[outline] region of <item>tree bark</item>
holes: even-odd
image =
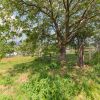
[[[84,65],[84,44],[83,41],[79,47],[78,56],[78,65],[79,67],[83,67]]]
[[[66,62],[66,47],[65,46],[61,46],[60,49],[59,53],[60,52],[59,58],[60,62],[60,63],[62,67],[65,66]]]

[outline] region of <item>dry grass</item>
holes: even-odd
[[[32,57],[28,56],[29,57],[25,56],[27,57],[19,56],[15,56],[17,57],[5,58],[4,58],[0,61],[3,63],[15,62],[18,61],[16,62],[21,62],[21,63],[25,61],[26,63],[28,59],[28,61],[32,59]]]
[[[28,73],[22,73],[24,74],[20,74],[18,80],[15,81],[18,83],[23,83],[28,82]]]

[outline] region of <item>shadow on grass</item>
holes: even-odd
[[[71,68],[76,64],[77,60],[77,55],[75,54],[67,54],[67,60],[68,60],[67,65],[70,69],[71,66]]]
[[[17,74],[19,73],[30,72],[31,79],[29,83],[25,83],[22,87],[22,91],[24,91],[30,98],[34,97],[35,94],[37,98],[40,95],[45,96],[46,99],[49,100],[53,100],[54,97],[55,99],[56,100],[69,100],[76,95],[78,95],[82,89],[87,94],[85,95],[91,96],[91,85],[90,85],[93,80],[91,81],[92,78],[95,79],[95,72],[92,74],[91,75],[92,71],[89,71],[88,73],[87,69],[74,69],[73,66],[76,62],[77,59],[76,55],[72,54],[70,54],[69,53],[67,61],[68,60],[67,68],[71,68],[71,71],[67,70],[68,74],[67,72],[66,76],[62,77],[59,76],[59,70],[60,66],[59,62],[58,62],[56,57],[48,58],[50,57],[41,57],[34,60],[30,62],[20,64],[16,64],[13,68],[9,70],[9,72],[12,76]],[[90,83],[88,82],[89,80],[90,82]],[[93,83],[94,85],[96,84],[94,83]],[[97,79],[96,81],[98,81]],[[38,95],[36,94],[40,94]],[[54,77],[51,77],[52,76]],[[49,98],[51,99],[48,99]]]
[[[35,96],[36,94],[36,98],[39,98],[39,95],[42,95],[43,98],[41,99],[46,100],[53,100],[55,97],[55,100],[66,100],[70,98],[71,96],[75,95],[74,90],[75,90],[74,88],[76,85],[72,82],[72,78],[71,77],[67,75],[65,79],[65,76],[63,77],[61,77],[59,73],[60,65],[57,59],[59,58],[55,57],[51,57],[53,58],[46,57],[42,57],[38,58],[30,62],[25,63],[17,64],[10,70],[9,69],[9,73],[13,76],[15,76],[19,73],[29,72],[30,73],[29,78],[29,82],[22,85],[21,89],[19,90],[23,93],[24,92],[27,97],[30,97],[26,99],[30,100],[28,99],[31,98],[31,100],[33,100],[33,98],[35,98],[34,94]],[[69,56],[72,58],[67,58],[69,59],[71,59],[74,58],[70,56],[74,56],[72,55]],[[72,88],[73,90],[73,91],[71,90]],[[65,94],[62,93],[66,92],[65,93]],[[66,91],[65,89],[66,86]],[[45,98],[47,99],[44,99]]]
[[[30,62],[23,63],[14,65],[14,67],[8,71],[10,74],[10,75],[14,76],[19,73],[23,73],[28,72],[31,74],[39,73],[41,75],[39,76],[48,77],[48,72],[50,75],[50,73],[54,75],[59,74],[60,74],[59,71],[59,70],[61,67],[57,57],[53,57],[51,58],[46,56],[44,57],[37,58]],[[77,60],[77,56],[74,54],[68,54],[67,57],[67,61],[68,61],[66,65],[66,69],[65,70],[67,69],[67,71],[65,75],[69,76],[68,74],[69,72],[73,73],[73,69],[74,71],[75,69],[74,67],[76,64]],[[80,72],[78,68],[76,71],[77,71],[76,74],[79,74]],[[89,72],[85,74],[90,74],[90,72]]]
[[[57,57],[52,57],[52,58],[45,56],[46,57],[41,57],[34,60],[30,62],[13,65],[15,66],[11,69],[9,69],[9,73],[12,75],[14,75],[18,73],[23,73],[29,71],[32,73],[37,72],[42,73],[40,74],[44,74],[44,73],[49,71],[47,70],[55,69],[59,69],[60,68],[60,64]],[[67,67],[71,68],[75,65],[76,61],[76,55],[74,54],[70,54],[66,55],[69,57],[67,59],[68,61],[66,65]]]
[[[58,69],[60,66],[59,62],[55,59],[58,59],[54,57],[52,59],[49,57],[42,57],[38,58],[30,62],[13,65],[15,66],[11,69],[10,68],[8,72],[13,76],[19,73],[30,72],[32,74],[36,73],[40,73],[42,77],[44,75],[42,74],[47,74],[48,71],[52,69]]]

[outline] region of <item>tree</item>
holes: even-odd
[[[81,31],[80,29],[79,34],[78,32],[76,36],[77,42],[76,43],[77,49],[78,59],[77,64],[78,62],[78,66],[83,67],[84,65],[84,47],[86,44],[86,39],[89,38],[94,35],[93,28],[94,27],[88,26],[86,27],[84,27]]]
[[[18,25],[15,25],[16,20],[14,20],[14,24],[16,27],[23,28],[23,32],[26,33],[28,33],[28,37],[31,32],[33,34],[31,34],[35,39],[36,40],[35,42],[40,39],[40,37],[44,35],[48,35],[51,36],[53,32],[53,35],[54,33],[56,38],[55,38],[57,46],[58,46],[60,55],[59,58],[62,65],[66,62],[66,47],[68,44],[81,28],[85,26],[90,20],[90,19],[94,18],[96,15],[95,13],[97,9],[95,9],[96,5],[96,0],[29,0],[15,0],[17,1],[11,0],[3,0],[2,2],[3,8],[6,13],[6,14],[10,15],[10,19],[12,14],[14,15],[15,11],[17,14],[16,13],[17,19],[16,17]],[[9,18],[6,18],[6,21],[7,20],[9,20]],[[5,20],[5,17],[3,16],[4,18]],[[6,8],[6,12],[5,10]],[[19,20],[21,21],[18,21]]]

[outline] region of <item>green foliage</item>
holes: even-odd
[[[37,99],[41,100],[39,99],[44,100],[63,100],[70,99],[74,96],[75,92],[75,83],[70,79],[64,79],[59,76],[55,77],[56,78],[48,77],[44,79],[41,79],[41,76],[36,77],[38,76],[34,77],[30,80],[31,81],[23,85],[22,86],[21,88],[24,93],[25,91],[25,93],[30,99],[39,100]]]
[[[0,81],[0,85],[10,85],[14,82],[13,81],[9,75],[7,76],[2,76]]]
[[[0,40],[0,59],[4,57],[9,50],[9,46],[4,42],[6,41]]]
[[[0,100],[13,100],[13,98],[11,96],[3,95],[0,94]]]
[[[86,1],[68,0],[68,2],[61,0],[51,0],[53,1],[47,0],[48,1],[42,0],[20,0],[12,1],[14,0],[1,0],[0,2],[2,6],[0,10],[1,11],[0,16],[1,19],[5,19],[6,20],[5,22],[7,25],[5,29],[10,29],[9,30],[10,32],[10,36],[14,36],[15,34],[18,36],[19,36],[23,33],[27,35],[28,39],[27,40],[28,43],[25,44],[24,43],[22,48],[26,47],[25,51],[31,51],[38,47],[40,43],[43,48],[41,47],[43,49],[46,42],[51,42],[51,44],[56,43],[54,44],[55,48],[57,43],[58,46],[58,42],[56,41],[59,41],[59,44],[63,44],[66,45],[68,41],[66,40],[71,40],[75,35],[78,31],[80,29],[84,29],[85,32],[85,29],[83,28],[87,23],[85,22],[90,22],[91,16],[93,16],[100,11],[99,10],[97,7],[96,8],[98,2],[96,0],[96,2],[89,0]],[[53,47],[49,46],[50,47],[44,47],[48,49],[45,50],[45,53],[50,52]],[[21,33],[17,32],[21,27],[22,31]],[[83,36],[84,32],[81,32],[80,36]],[[10,27],[12,27],[13,25],[14,30],[11,30]],[[15,18],[12,18],[13,17]],[[7,27],[8,25],[8,28]],[[88,35],[88,32],[87,33]]]
[[[56,69],[60,66],[55,62],[51,62],[53,63],[50,63],[49,67],[52,69]]]
[[[0,41],[0,59],[1,59],[7,55],[5,54],[12,52],[13,50],[12,46],[11,45],[4,42],[5,41]]]
[[[100,64],[100,52],[96,52],[93,56],[92,61],[91,60],[92,64],[98,65],[96,64]]]
[[[34,51],[35,47],[34,46],[31,42],[29,43],[24,41],[24,42],[20,44],[17,48],[17,51],[21,52],[21,54],[25,56],[26,55],[32,55]]]
[[[83,98],[82,96],[83,99],[86,98],[88,100],[93,100],[99,97],[95,97],[95,95],[93,95],[95,92],[96,90],[96,93],[100,91],[98,91],[99,85],[98,83],[97,85],[97,79],[96,82],[92,80],[91,81],[92,75],[91,77],[87,75],[88,76],[85,76],[81,74],[81,75],[76,77],[74,81],[72,77],[71,79],[72,74],[75,74],[73,73],[72,72],[71,76],[66,75],[65,77],[62,77],[58,75],[54,76],[47,76],[44,78],[40,76],[42,75],[38,74],[33,74],[35,75],[30,78],[29,82],[25,83],[26,84],[21,85],[21,92],[23,92],[25,96],[29,99],[40,100],[40,99],[43,100],[71,100],[69,99],[78,100],[72,97],[77,97],[79,94],[84,93],[85,93],[85,96],[84,98],[84,94],[83,96],[82,94]],[[77,74],[79,74],[78,72]],[[96,84],[96,88],[95,86]]]

